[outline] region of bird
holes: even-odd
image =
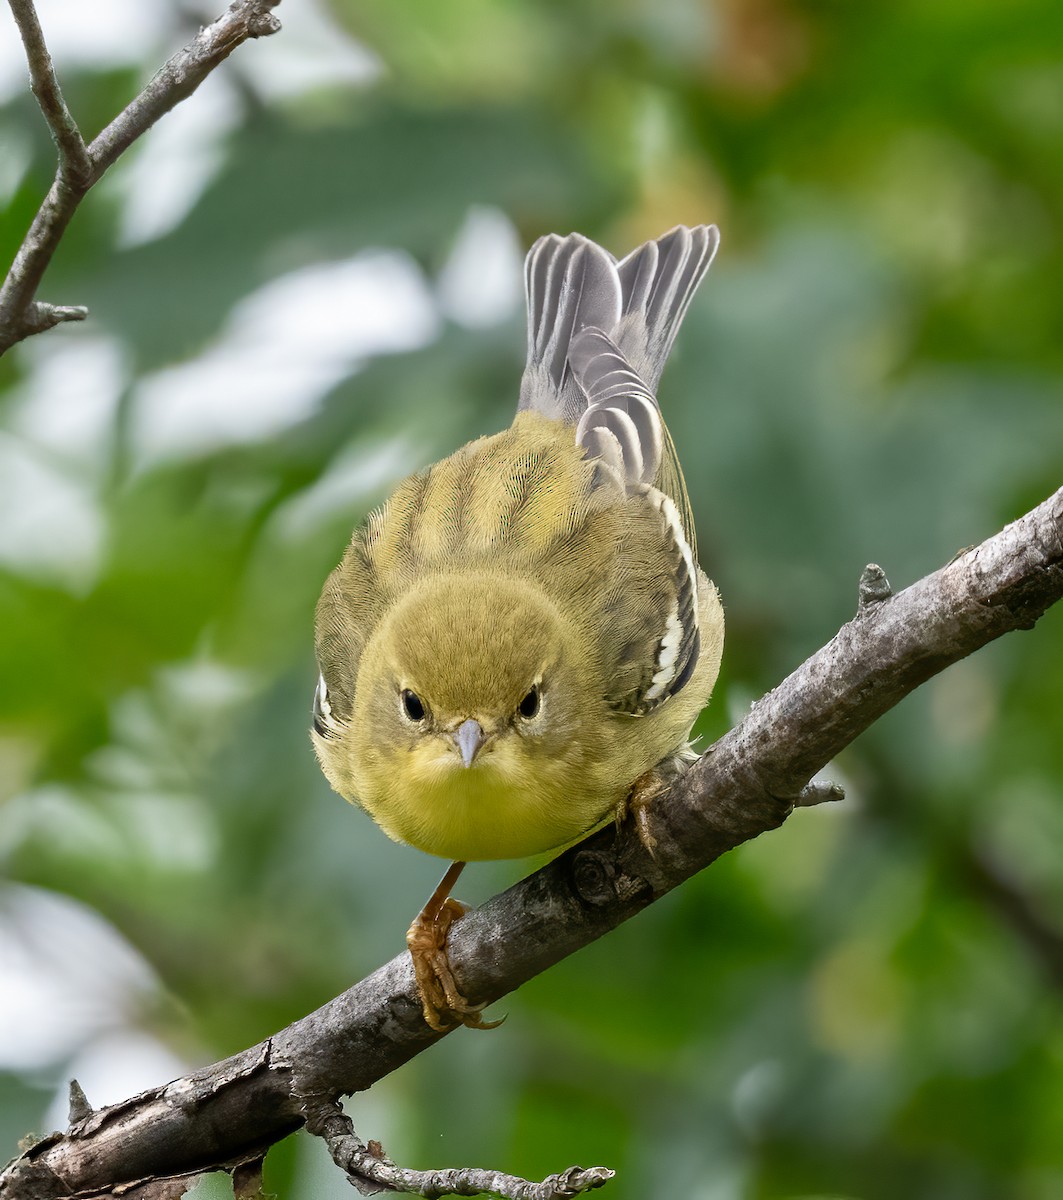
[[[724,619],[719,592],[698,564],[693,519],[677,454],[656,398],[657,385],[682,320],[715,255],[720,237],[715,225],[678,226],[620,259],[581,234],[543,236],[524,261],[529,351],[511,427],[476,440],[407,479],[355,530],[339,564],[327,578],[316,609],[315,645],[319,675],[313,702],[311,739],[324,774],[335,791],[364,809],[390,838],[453,862],[406,935],[425,1019],[433,1029],[492,1026],[460,992],[445,952],[448,929],[467,909],[449,894],[468,861],[523,858],[562,848],[609,820],[632,816],[646,848],[653,852],[652,801],[694,759],[690,729],[713,691],[722,658]]]

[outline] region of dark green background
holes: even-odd
[[[308,747],[313,601],[353,526],[402,474],[511,419],[523,357],[522,315],[476,329],[443,320],[439,336],[417,352],[377,357],[333,387],[309,417],[269,437],[144,463],[135,450],[140,380],[208,351],[239,300],[286,272],[384,246],[407,250],[432,285],[474,205],[500,208],[526,245],[543,231],[579,229],[619,253],[679,222],[717,221],[724,246],[680,338],[660,393],[690,484],[703,564],[722,589],[729,622],[723,676],[700,730],[714,738],[852,615],[861,567],[875,560],[901,588],[997,530],[1059,486],[1063,459],[1063,9],[1056,0],[748,0],[445,0],[332,0],[333,17],[380,58],[376,81],[272,101],[257,87],[248,44],[224,68],[243,97],[217,173],[178,227],[145,245],[117,245],[123,163],[82,208],[47,277],[43,298],[91,306],[90,323],[43,336],[0,361],[3,445],[89,498],[103,519],[98,563],[73,579],[13,558],[0,571],[0,897],[22,884],[62,893],[100,913],[150,964],[159,979],[115,1022],[149,1034],[193,1066],[239,1050],[320,1004],[396,951],[440,864],[391,842],[327,790]],[[1015,634],[944,673],[880,722],[831,768],[851,794],[839,809],[803,812],[503,1003],[507,1024],[491,1035],[461,1031],[353,1103],[361,1131],[409,1166],[488,1165],[536,1177],[576,1162],[616,1167],[615,1200],[779,1200],[800,1197],[1050,1200],[1063,1194],[1063,613],[1051,612],[1033,633]],[[115,340],[126,362],[122,392],[97,444],[64,451],[36,443],[24,420],[26,382],[48,356],[102,335]],[[0,216],[0,257],[7,264],[51,176],[52,148],[27,93],[0,108],[0,144],[28,146],[32,159]],[[0,1074],[0,1157],[42,1116],[72,1066],[67,1052],[42,1067]],[[299,1134],[270,1154],[266,1184],[285,1198],[349,1195],[318,1146]],[[91,134],[135,92],[140,74],[112,67],[66,74],[70,105]],[[382,454],[391,455],[348,504],[300,504],[330,466]],[[522,863],[470,868],[461,895],[476,902],[519,876]],[[189,35],[179,24],[145,71]]]

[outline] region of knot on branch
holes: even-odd
[[[281,23],[271,10],[278,4],[281,0],[251,0],[250,11],[247,20],[247,37],[254,38],[268,36],[277,32],[281,29]]]
[[[572,860],[572,886],[578,897],[586,904],[598,906],[608,903],[616,898],[616,889],[615,885],[616,869],[615,864],[611,856],[596,850],[583,850],[576,853]]]
[[[870,563],[865,566],[860,576],[858,592],[858,612],[866,608],[889,598],[892,594],[892,588],[883,570],[878,564]]]
[[[839,802],[845,799],[846,794],[843,787],[835,782],[824,780],[813,780],[807,784],[793,801],[793,807],[811,807],[823,803]]]
[[[85,1092],[76,1078],[72,1078],[69,1083],[68,1106],[68,1124],[72,1127],[90,1118],[94,1112],[93,1108],[86,1096]]]

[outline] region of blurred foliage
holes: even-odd
[[[401,352],[358,355],[289,419],[240,435],[259,393],[232,383],[238,433],[211,445],[144,451],[150,383],[215,352],[248,295],[294,272],[385,247],[404,253],[432,299],[471,211],[502,211],[525,244],[544,231],[578,229],[621,252],[679,222],[718,221],[724,249],[684,328],[661,395],[690,482],[703,563],[722,588],[729,620],[724,676],[700,729],[713,738],[851,615],[860,568],[873,559],[902,587],[1013,519],[1060,484],[1063,364],[1063,8],[1054,0],[841,3],[836,0],[447,0],[331,0],[331,18],[379,57],[380,73],[358,84],[327,83],[279,98],[255,76],[253,44],[224,66],[239,102],[210,179],[174,227],[140,243],[122,235],[123,196],[141,148],[84,204],[47,276],[44,299],[91,306],[91,322],[34,339],[0,362],[0,492],[9,534],[0,538],[0,861],[8,883],[61,893],[103,917],[149,964],[158,982],[102,1025],[145,1033],[187,1065],[233,1053],[321,1003],[396,951],[440,864],[392,843],[326,789],[307,745],[314,598],[354,524],[404,473],[509,420],[523,358],[521,314],[464,324],[436,302],[436,329]],[[1063,1195],[1063,670],[1063,614],[1051,612],[1032,634],[1012,635],[933,681],[876,725],[831,770],[851,791],[838,810],[799,813],[780,831],[738,850],[641,917],[510,997],[502,1031],[454,1036],[351,1104],[362,1131],[409,1165],[483,1164],[537,1177],[577,1161],[615,1166],[614,1198],[1044,1200]],[[8,263],[50,179],[54,152],[28,94],[14,93],[0,111],[0,143],[23,168],[4,177],[0,259]],[[74,1070],[95,1102],[87,1043],[0,1072],[0,1130],[10,1151]],[[266,1185],[286,1197],[349,1195],[314,1143],[297,1136],[270,1154]],[[92,133],[136,91],[134,72],[81,66],[63,72],[73,110]],[[82,411],[80,357],[103,340],[114,363],[95,425]],[[470,869],[462,893],[476,901],[519,876],[520,863]],[[144,72],[184,36],[176,27]]]

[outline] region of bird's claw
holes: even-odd
[[[629,816],[633,819],[640,842],[651,858],[655,858],[657,840],[652,831],[651,812],[653,805],[657,798],[667,787],[667,783],[655,767],[637,778],[627,795],[616,807],[616,822],[618,829]]]
[[[502,1021],[485,1021],[482,1016],[483,1004],[471,1004],[461,993],[454,978],[447,953],[447,936],[451,925],[469,910],[469,906],[448,897],[442,904],[435,919],[427,918],[423,912],[410,926],[406,939],[413,963],[416,983],[420,994],[425,1022],[436,1032],[446,1032],[461,1024],[470,1028],[487,1029],[498,1027]]]

